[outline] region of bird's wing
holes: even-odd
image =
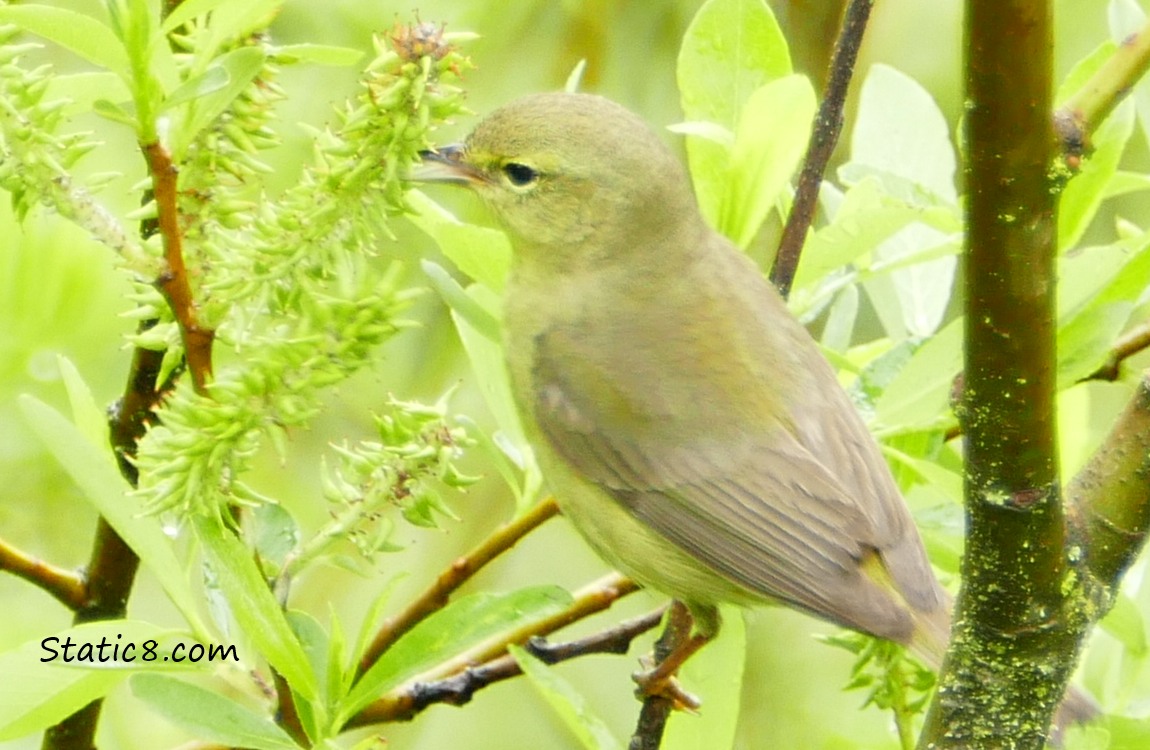
[[[641,350],[630,356],[603,356],[604,347],[574,329],[554,328],[536,337],[533,372],[534,417],[549,446],[574,469],[614,498],[645,524],[707,566],[752,591],[781,600],[841,624],[902,641],[912,628],[905,605],[888,581],[876,580],[872,564],[887,545],[881,510],[874,501],[854,498],[830,470],[780,421],[726,419],[723,414],[706,417],[713,377],[685,381],[673,371],[634,377],[645,366]],[[702,416],[676,413],[662,405],[683,403],[683,397],[661,398],[668,388],[696,392],[692,405]],[[646,384],[641,392],[620,385],[636,381]]]

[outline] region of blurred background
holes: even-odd
[[[73,360],[101,403],[110,404],[122,390],[130,353],[121,339],[135,324],[119,315],[130,308],[127,285],[109,253],[66,223],[36,211],[19,227],[4,201],[0,216],[0,537],[61,566],[81,566],[88,557],[95,514],[34,438],[15,405],[18,394],[29,393],[66,411],[66,399],[56,366],[57,354]],[[561,88],[578,61],[586,60],[583,89],[609,96],[636,110],[658,129],[681,120],[674,73],[679,42],[700,1],[545,0],[422,0],[417,9],[419,19],[481,36],[463,48],[477,65],[465,78],[470,108],[480,114],[522,94]],[[814,639],[834,630],[790,611],[758,611],[748,618],[749,660],[740,747],[889,748],[896,744],[886,713],[858,709],[864,694],[840,690],[850,678],[851,657]],[[330,441],[371,435],[371,415],[392,394],[399,398],[432,400],[458,384],[451,410],[481,419],[486,413],[445,310],[434,294],[424,295],[407,316],[420,322],[391,340],[375,367],[342,387],[312,430],[291,434],[288,454],[301,456],[298,466],[264,455],[259,480],[261,491],[278,498],[307,525],[326,519],[312,457]],[[440,531],[400,527],[405,551],[383,559],[378,576],[370,580],[334,567],[314,571],[294,592],[293,604],[324,619],[330,605],[349,629],[357,627],[382,585],[398,576],[392,602],[403,603],[458,555],[511,515],[514,506],[506,487],[476,452],[470,469],[486,478],[451,503],[461,520],[447,521]],[[573,748],[577,745],[526,681],[515,680],[481,691],[467,708],[433,707],[412,723],[377,728],[393,748]],[[961,3],[957,0],[886,0],[876,3],[857,75],[881,61],[908,74],[931,91],[953,127],[961,116]],[[356,69],[300,66],[283,70],[283,147],[264,156],[276,167],[273,190],[292,184],[311,150],[304,124],[322,128],[336,106],[356,89]],[[289,0],[271,30],[276,41],[324,43],[371,50],[370,35],[414,16],[411,0],[336,0],[324,3]],[[505,590],[524,585],[554,583],[575,589],[606,571],[562,519],[550,523],[477,578],[470,588]],[[621,738],[628,737],[638,710],[628,675],[636,668],[637,647],[629,657],[589,657],[559,666]],[[839,0],[770,0],[791,44],[795,66],[820,86],[841,11]],[[0,577],[0,651],[64,628],[71,618],[52,598],[8,575]],[[119,690],[111,699],[100,734],[103,748],[172,747],[187,738],[134,704],[128,690]],[[1099,0],[1058,0],[1056,78],[1107,38],[1106,3]],[[86,158],[83,170],[123,172],[99,197],[123,215],[137,198],[129,188],[143,176],[142,160],[121,162],[131,150],[130,134],[101,120],[78,121],[76,128],[94,130],[111,145]],[[401,219],[391,224],[399,239],[379,246],[380,257],[405,260],[411,286],[425,285],[417,260],[438,255],[432,243]],[[131,616],[178,627],[180,619],[145,572],[132,599]],[[564,634],[586,633],[655,606],[660,599],[644,594],[628,598],[611,611]],[[480,218],[470,197],[439,190],[433,196],[467,217]],[[464,116],[438,134],[443,143],[463,137],[475,120]],[[79,59],[51,51],[43,53],[61,72],[84,69]],[[1145,143],[1135,137],[1129,160],[1145,162]],[[54,3],[97,14],[100,2]],[[38,748],[39,738],[7,745]]]

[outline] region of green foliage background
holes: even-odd
[[[86,561],[96,514],[34,436],[16,406],[17,395],[27,392],[66,412],[68,402],[56,363],[58,354],[72,360],[102,405],[121,393],[130,353],[122,342],[135,323],[122,317],[130,287],[105,248],[57,217],[36,210],[20,225],[7,205],[0,206],[0,508],[0,536],[58,565],[77,566]],[[700,3],[677,0],[663,2],[428,0],[418,6],[421,19],[481,34],[464,49],[478,67],[464,76],[470,108],[479,114],[524,93],[560,88],[579,60],[588,62],[582,88],[621,100],[659,128],[683,120],[675,73],[681,39]],[[285,464],[269,449],[256,456],[259,489],[282,500],[303,524],[317,527],[327,519],[314,458],[332,441],[371,437],[371,413],[385,408],[388,397],[432,401],[457,384],[450,411],[473,416],[485,430],[493,424],[440,296],[427,293],[403,316],[420,322],[389,341],[375,364],[340,387],[310,429],[289,432]],[[865,694],[841,690],[850,678],[852,655],[817,643],[811,635],[834,630],[788,610],[765,610],[748,617],[746,672],[737,747],[884,748],[895,745],[886,712],[857,709]],[[382,575],[367,579],[334,565],[314,570],[293,589],[293,605],[324,619],[329,609],[356,628],[384,584],[395,586],[390,601],[401,604],[466,549],[514,513],[514,498],[480,450],[470,452],[463,467],[485,479],[450,503],[461,520],[443,522],[441,530],[397,527],[404,550],[381,559]],[[467,708],[434,707],[413,722],[380,728],[394,748],[584,748],[532,684],[522,678],[480,692]],[[858,78],[880,61],[913,78],[933,95],[952,139],[960,117],[960,3],[956,0],[886,0],[876,6]],[[310,153],[312,136],[304,124],[319,128],[333,120],[332,107],[356,91],[355,68],[296,65],[278,78],[288,97],[278,106],[285,144],[267,157],[275,167],[272,189],[291,187]],[[507,590],[546,583],[576,589],[605,570],[561,520],[543,527],[479,577],[467,590]],[[346,0],[328,4],[289,0],[271,30],[277,43],[314,42],[370,50],[370,34],[410,18],[410,3]],[[1110,624],[1115,636],[1100,634],[1086,667],[1086,684],[1113,707],[1150,693],[1144,674],[1143,605],[1120,605]],[[633,657],[590,657],[557,668],[618,738],[629,734],[638,706],[631,696]],[[1071,476],[1127,398],[1129,384],[1092,383],[1067,392],[1062,404],[1064,475]],[[0,652],[67,627],[70,617],[53,599],[11,576],[0,575],[0,612]],[[121,172],[98,196],[120,214],[129,212],[144,166],[126,130],[118,131],[87,114],[76,125],[113,138],[81,163],[84,173]],[[107,747],[171,747],[187,737],[148,711],[127,689],[110,698],[100,733]],[[1109,35],[1106,3],[1058,2],[1058,81]],[[402,259],[408,285],[429,285],[419,262],[428,257],[449,268],[435,244],[405,220],[391,223],[396,241],[380,248],[380,256]],[[774,1],[796,60],[816,59],[829,40],[809,33],[809,3]],[[1111,199],[1083,231],[1082,244],[1112,242],[1116,218],[1146,216],[1145,191]],[[152,578],[144,574],[132,599],[132,617],[174,627],[183,624]],[[642,593],[573,630],[583,634],[652,607],[659,598]],[[939,529],[931,554],[953,570],[953,515],[924,516]],[[687,681],[715,703],[729,677],[687,672]],[[1122,154],[1124,169],[1147,171],[1147,142],[1139,133]],[[50,48],[34,55],[64,72],[84,68],[74,57]],[[435,198],[470,218],[483,221],[469,197],[435,193]],[[465,135],[474,119],[460,116],[437,136],[446,142]],[[864,307],[860,324],[881,331],[883,311]],[[771,242],[770,229],[749,247],[761,259]],[[671,722],[687,735],[696,719],[680,715]],[[90,13],[98,2],[57,3]],[[849,129],[839,153],[845,162],[850,144]],[[37,747],[32,739],[13,742],[15,748]],[[681,149],[682,137],[667,133],[667,141]],[[919,498],[918,508],[930,508],[935,497]],[[714,645],[716,663],[730,656]],[[1150,363],[1143,355],[1130,369]]]

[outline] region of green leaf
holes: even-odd
[[[251,552],[218,518],[196,515],[193,519],[193,525],[232,614],[244,633],[267,660],[287,681],[295,691],[308,700],[317,700],[316,680],[302,647],[289,626],[282,610],[253,561]]]
[[[348,645],[345,632],[337,614],[331,606],[331,622],[330,633],[326,642],[327,650],[325,655],[326,667],[324,682],[325,709],[327,715],[334,714],[343,698],[352,685],[355,675],[355,669],[345,669]]]
[[[717,123],[733,131],[744,102],[756,91],[770,81],[790,74],[792,69],[786,41],[772,11],[764,0],[708,0],[699,9],[685,33],[677,65],[677,78],[686,119]]]
[[[446,660],[495,641],[513,631],[561,611],[571,603],[571,597],[565,590],[552,586],[539,586],[508,593],[479,593],[457,599],[422,622],[405,635],[364,675],[348,697],[338,720],[340,724],[374,699]]]
[[[957,506],[963,502],[963,479],[961,475],[931,460],[924,459],[887,446],[883,446],[884,455],[893,461],[910,470],[916,477],[915,483],[928,485],[940,495],[946,498]]]
[[[110,436],[106,414],[96,403],[90,389],[72,362],[62,355],[57,355],[57,364],[68,395],[74,423],[87,440],[94,445],[106,445]]]
[[[1067,184],[1060,195],[1058,214],[1058,244],[1060,251],[1067,252],[1076,246],[1096,215],[1108,192],[1110,183],[1118,171],[1118,165],[1134,127],[1135,106],[1129,99],[1119,104],[1114,110],[1089,136],[1093,151],[1083,160],[1080,170]],[[1112,56],[1117,47],[1110,41],[1100,46],[1076,64],[1060,87],[1056,99],[1060,103],[1075,91]]]
[[[331,45],[308,43],[302,43],[277,47],[271,52],[276,62],[283,64],[291,64],[299,62],[308,62],[323,65],[346,67],[353,65],[363,58],[364,52],[358,49]]]
[[[1088,736],[1100,734],[1103,730],[1108,731],[1108,738],[1095,738],[1096,741],[1104,741],[1104,744],[1096,744],[1090,747],[1102,747],[1108,750],[1142,750],[1150,744],[1150,723],[1142,718],[1132,718],[1117,716],[1108,716],[1100,724],[1094,732],[1090,731],[1094,726],[1082,728],[1078,734]],[[1073,745],[1074,750],[1078,749],[1082,745]],[[1071,737],[1076,736],[1072,732]]]
[[[1104,198],[1111,198],[1136,192],[1150,190],[1150,175],[1122,170],[1118,170],[1108,185]]]
[[[255,750],[298,750],[298,746],[270,717],[254,713],[235,700],[178,679],[154,674],[141,674],[132,678],[131,685],[133,694],[170,722],[186,730],[198,739],[231,747],[251,748]]]
[[[171,12],[164,20],[162,24],[163,33],[167,34],[191,20],[207,14],[218,7],[223,5],[230,0],[186,0],[173,8]]]
[[[316,737],[325,731],[328,724],[329,709],[335,709],[334,701],[342,697],[340,678],[342,664],[339,660],[333,664],[329,660],[332,644],[323,626],[309,613],[298,610],[289,610],[286,615],[293,632],[307,655],[312,673],[323,678],[320,683],[321,698],[313,701],[297,701],[297,709],[309,737]]]
[[[509,651],[525,675],[578,741],[585,750],[622,750],[622,745],[602,719],[596,715],[583,696],[554,670],[522,648],[514,645],[509,647]]]
[[[163,532],[158,519],[145,515],[136,498],[127,493],[128,488],[115,465],[111,452],[103,441],[99,447],[85,437],[84,433],[53,408],[29,395],[20,397],[20,407],[33,430],[88,499],[153,574],[196,633],[203,638],[210,632],[199,616],[197,602],[182,572],[183,567],[173,551],[171,542]]]
[[[889,193],[916,205],[955,204],[957,197],[954,183],[956,160],[946,120],[929,93],[913,79],[898,70],[882,64],[875,64],[870,69],[861,88],[857,119],[851,134],[851,165],[839,174],[850,174],[852,183],[862,174],[871,173],[881,176]]]
[[[1117,173],[1119,164],[1134,127],[1135,110],[1131,101],[1123,101],[1113,112],[1090,136],[1094,148],[1090,155],[1083,160],[1080,171],[1070,180],[1061,193],[1058,212],[1059,248],[1063,251],[1073,249],[1080,241],[1108,194],[1111,182]]]
[[[953,320],[918,349],[908,363],[892,381],[876,402],[872,430],[877,431],[904,430],[933,427],[949,413],[949,402],[954,378],[962,368],[963,318]]]
[[[587,64],[586,58],[581,58],[576,64],[567,78],[563,90],[568,93],[578,93],[582,83]]]
[[[166,98],[163,104],[163,109],[169,109],[205,96],[218,91],[228,84],[230,77],[226,68],[220,65],[215,65],[208,68],[205,72],[186,81],[182,84]]]
[[[792,70],[786,41],[772,12],[763,0],[708,0],[699,9],[685,33],[677,64],[677,78],[683,112],[687,121],[714,123],[734,133],[742,106],[754,92],[770,81],[790,74]],[[727,150],[708,139],[688,138],[686,145],[691,172],[701,209],[712,226],[718,226],[729,161]]]
[[[1132,35],[1140,32],[1146,23],[1146,14],[1136,0],[1111,0],[1108,6],[1108,13],[1111,39],[1118,44]],[[1140,76],[1130,92],[1130,97],[1134,102],[1140,127],[1144,139],[1150,144],[1150,85],[1145,76]]]
[[[897,342],[907,336],[924,337],[934,334],[948,308],[953,288],[961,237],[944,233],[919,222],[912,222],[889,237],[876,248],[871,271],[875,276],[867,281],[867,290],[889,336]],[[918,262],[902,263],[931,255],[937,248],[949,248],[952,254]],[[879,273],[882,266],[896,266],[888,273]]]
[[[46,100],[65,99],[71,103],[63,110],[67,115],[85,113],[92,110],[98,100],[119,101],[126,101],[130,99],[130,92],[121,77],[106,71],[90,71],[65,75],[53,75],[48,82],[48,89],[45,95]],[[128,123],[134,124],[133,120],[128,116]]]
[[[1099,623],[1101,628],[1121,642],[1130,655],[1140,661],[1146,657],[1148,650],[1145,622],[1138,607],[1127,595],[1121,593],[1114,599],[1114,606]]]
[[[844,352],[849,348],[859,308],[859,298],[858,287],[852,284],[843,288],[835,297],[830,309],[819,343],[825,348],[840,352]]]
[[[824,297],[836,293],[839,287],[851,280],[836,277],[834,282],[828,283],[828,277],[851,263],[866,269],[870,264],[868,257],[884,242],[913,223],[920,223],[948,235],[961,231],[961,223],[953,207],[915,207],[885,195],[878,176],[870,175],[851,187],[829,225],[810,235],[797,272],[790,302],[790,308],[802,317],[809,310],[817,308]]]
[[[786,187],[804,152],[816,107],[815,91],[804,76],[791,75],[770,82],[753,93],[747,101],[741,115],[730,157],[731,168],[724,200],[720,212],[720,230],[742,248],[747,247]]]
[[[484,305],[476,299],[476,295],[464,290],[443,267],[431,261],[421,261],[421,268],[428,277],[434,289],[453,312],[457,314],[478,332],[490,341],[497,342],[501,340],[501,324],[497,305],[489,307]]]
[[[32,33],[42,37],[71,51],[86,60],[100,67],[125,76],[129,66],[124,46],[111,29],[93,17],[68,10],[38,4],[0,5],[0,23],[13,23]]]
[[[729,149],[734,146],[735,136],[731,131],[716,123],[709,122],[687,121],[666,126],[668,130],[678,134],[698,137]]]
[[[202,129],[207,127],[241,95],[263,68],[267,58],[263,48],[248,46],[233,50],[220,57],[204,74],[203,78],[188,82],[172,94],[173,98],[188,88],[177,103],[189,103],[188,114],[180,129],[180,138],[174,139],[173,151],[179,155]]]
[[[1115,339],[1126,326],[1137,302],[1150,285],[1150,238],[1142,237],[1132,249],[1130,242],[1122,242],[1109,246],[1084,250],[1078,253],[1060,258],[1059,277],[1069,287],[1064,296],[1069,300],[1082,299],[1077,306],[1060,314],[1058,336],[1058,378],[1060,387],[1067,387],[1093,372],[1104,362]]]
[[[0,654],[0,674],[5,676],[0,682],[0,742],[42,730],[57,723],[89,703],[104,696],[134,671],[120,663],[103,668],[90,668],[82,664],[64,664],[62,645],[69,638],[76,644],[99,644],[103,637],[108,644],[140,644],[169,632],[148,623],[136,621],[117,620],[85,624],[26,643],[16,649]],[[137,662],[141,668],[152,668],[141,662]],[[59,642],[48,641],[52,637],[60,638]]]
[[[139,124],[136,118],[130,112],[120,105],[107,99],[98,99],[93,102],[92,106],[94,113],[112,122],[128,126],[134,130],[139,129]]]
[[[201,55],[206,55],[208,59],[215,56],[218,50],[234,40],[241,39],[253,32],[266,26],[282,7],[284,0],[247,0],[247,2],[225,2],[216,7],[212,13],[210,22],[211,38],[197,51]]]
[[[474,280],[497,292],[502,291],[510,270],[512,253],[510,244],[503,232],[488,228],[461,222],[417,189],[407,192],[408,204],[416,211],[408,217],[416,226],[433,238],[445,255],[464,273]]]
[[[687,689],[703,697],[704,707],[697,716],[681,721],[672,720],[668,723],[661,750],[696,750],[700,748],[731,748],[736,746],[735,737],[741,706],[741,698],[746,652],[746,637],[743,613],[736,607],[723,607],[723,625],[718,637],[685,663],[679,677]]]
[[[451,309],[452,318],[468,356],[472,371],[489,410],[495,418],[499,430],[491,436],[489,448],[511,459],[524,476],[521,487],[503,461],[499,462],[501,473],[516,495],[517,510],[521,512],[536,499],[543,480],[532,450],[525,436],[512,392],[501,342],[501,324],[498,318],[501,302],[497,295],[487,287],[473,285],[464,291],[445,270],[430,261],[421,263],[437,290]],[[486,441],[486,434],[478,429],[480,439]]]

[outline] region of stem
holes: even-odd
[[[166,268],[155,283],[168,303],[179,326],[185,350],[185,356],[195,390],[199,395],[205,395],[212,375],[212,347],[214,331],[199,324],[184,258],[177,200],[178,171],[166,149],[158,141],[142,145],[152,178],[153,191],[157,209],[157,220],[163,243]]]
[[[858,53],[874,0],[852,0],[845,10],[843,26],[837,41],[828,74],[826,89],[815,120],[799,180],[794,202],[782,236],[770,277],[784,298],[788,296],[797,268],[803,246],[815,213],[821,181],[842,129],[844,106]]]
[[[455,560],[430,586],[400,613],[388,619],[380,629],[360,660],[359,673],[361,677],[403,635],[429,615],[445,606],[451,594],[494,558],[513,547],[523,537],[559,512],[555,499],[549,497],[537,504],[521,517],[500,527],[471,551]]]
[[[5,570],[36,585],[51,595],[71,610],[77,610],[83,606],[86,593],[83,579],[74,572],[51,565],[0,540],[0,570]]]
[[[525,626],[503,633],[450,658],[431,669],[406,681],[403,685],[385,695],[362,710],[345,725],[345,729],[394,720],[410,718],[421,686],[446,680],[474,669],[473,665],[487,663],[504,656],[509,644],[525,644],[537,637],[554,632],[567,625],[609,608],[616,601],[638,590],[638,585],[617,573],[611,573],[591,583],[574,593],[572,605],[561,612]],[[615,627],[625,627],[625,623]]]
[[[1144,374],[1134,397],[1119,417],[1106,439],[1067,488],[1068,503],[1073,513],[1076,531],[1080,526],[1087,539],[1087,563],[1091,572],[1102,584],[1104,591],[1115,589],[1122,575],[1143,547],[1150,524],[1150,385],[1150,374]]]
[[[1055,125],[1065,154],[1074,159],[1089,151],[1089,136],[1150,68],[1150,21],[1138,31],[1126,37],[1115,52],[1098,71],[1055,112]],[[1075,160],[1071,165],[1078,166]]]
[[[992,747],[1043,748],[1049,723],[1074,664],[1079,630],[1069,624],[1062,587],[1065,574],[1065,527],[1059,491],[1055,427],[1055,258],[1057,195],[1049,173],[1057,148],[1051,120],[1052,16],[1049,0],[967,0],[965,29],[968,162],[965,173],[967,193],[966,302],[966,352],[962,412],[966,441],[966,504],[968,531],[952,642],[919,746],[923,748]]]
[[[628,750],[658,750],[662,741],[666,723],[674,709],[674,701],[661,695],[649,694],[645,698],[634,732],[628,746]],[[693,620],[687,608],[682,602],[675,600],[670,606],[664,631],[656,643],[654,651],[655,664],[661,663],[682,644],[690,638]]]
[[[122,475],[130,486],[136,487],[138,476],[133,460],[139,439],[145,434],[152,417],[152,410],[175,382],[171,380],[161,385],[158,381],[164,353],[137,348],[134,352],[123,396],[109,411],[109,441]],[[98,522],[95,541],[83,583],[84,606],[76,608],[73,624],[97,620],[121,618],[126,614],[126,602],[133,587],[139,559],[102,517]],[[94,747],[94,737],[103,702],[97,699],[45,732],[42,750],[89,750]],[[143,222],[140,235],[148,237],[157,230],[156,222]],[[156,321],[143,321],[139,328],[144,331]]]
[[[1095,372],[1085,378],[1085,380],[1100,380],[1115,381],[1121,376],[1121,364],[1132,356],[1150,347],[1150,321],[1145,321],[1120,336],[1112,347],[1105,363],[1098,368]]]
[[[410,720],[429,706],[438,703],[460,706],[468,703],[477,691],[485,687],[522,674],[517,662],[509,653],[474,667],[469,667],[457,675],[433,682],[410,684],[405,688],[391,693],[373,705],[371,714],[366,709],[349,722],[347,729],[372,724]],[[653,612],[620,623],[612,628],[575,641],[551,645],[539,639],[531,639],[525,646],[530,653],[551,665],[592,653],[626,653],[634,638],[658,625],[665,609],[661,607]]]

